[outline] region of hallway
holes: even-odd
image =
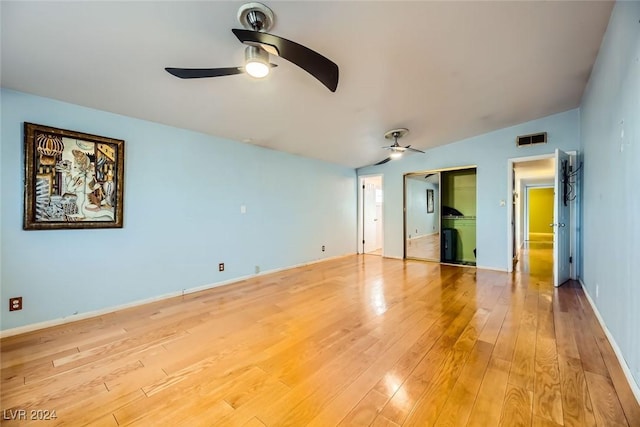
[[[525,241],[523,247],[519,252],[518,262],[515,269],[519,273],[524,273],[529,274],[543,280],[547,280],[551,283],[553,276],[553,242],[539,241]]]

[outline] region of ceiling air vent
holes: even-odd
[[[518,147],[529,146],[535,144],[540,144],[547,143],[547,132],[540,133],[526,135],[518,136],[516,140],[516,144]]]

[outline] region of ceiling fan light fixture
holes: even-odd
[[[390,158],[393,159],[397,159],[401,157],[402,157],[402,151],[395,151],[395,150],[390,153]]]
[[[245,50],[245,71],[251,76],[255,78],[265,78],[269,73],[270,69],[268,53],[262,49],[256,46],[248,46]]]

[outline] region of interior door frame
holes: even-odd
[[[380,236],[382,243],[382,256],[384,256],[384,245],[385,241],[384,236],[384,175],[377,173],[358,176],[357,190],[358,198],[358,205],[357,209],[358,213],[357,218],[357,254],[365,254],[364,248],[365,224],[364,217],[365,213],[364,208],[364,195],[363,186],[366,179],[379,177],[383,193],[382,197],[381,216],[380,220],[382,225],[381,226],[382,236]]]
[[[435,262],[442,262],[441,257],[438,261],[415,258],[408,258],[407,254],[407,182],[408,176],[432,174],[438,174],[440,185],[441,183],[441,173],[444,172],[471,169],[475,169],[477,174],[477,165],[467,165],[465,166],[457,166],[445,168],[430,169],[426,170],[409,172],[403,174],[403,226],[402,230],[403,236],[403,259],[408,259]],[[439,213],[439,228],[441,234],[442,230],[442,195],[441,184],[440,187],[438,205],[440,210]],[[476,190],[476,200],[477,198],[477,188]]]
[[[570,249],[573,260],[570,267],[570,277],[577,280],[577,273],[579,270],[579,265],[578,248],[580,237],[577,231],[580,227],[578,214],[581,195],[580,184],[580,180],[578,180],[574,187],[577,197],[575,203],[572,203],[570,209],[570,220],[571,224],[570,231]],[[507,160],[507,194],[511,195],[508,200],[512,200],[512,196],[514,193],[514,180],[512,172],[515,163],[519,163],[546,159],[555,158],[555,149],[547,154],[513,158]],[[514,269],[513,260],[513,240],[514,238],[512,221],[514,221],[512,209],[507,209],[507,219],[506,223],[507,231],[507,272],[511,273]],[[570,156],[570,165],[574,166],[574,171],[579,157],[579,152],[575,150],[565,152]],[[554,265],[556,261],[554,258]]]
[[[530,207],[529,192],[530,189],[540,189],[549,188],[553,189],[554,187],[553,183],[549,184],[543,183],[529,183],[524,185],[525,193],[522,197],[523,202],[520,206],[525,214],[523,218],[523,222],[524,240],[526,241],[530,231],[529,228],[530,227],[529,220],[529,211]]]

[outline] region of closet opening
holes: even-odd
[[[440,262],[450,264],[476,266],[476,166],[461,168],[408,173],[404,177],[404,258]]]

